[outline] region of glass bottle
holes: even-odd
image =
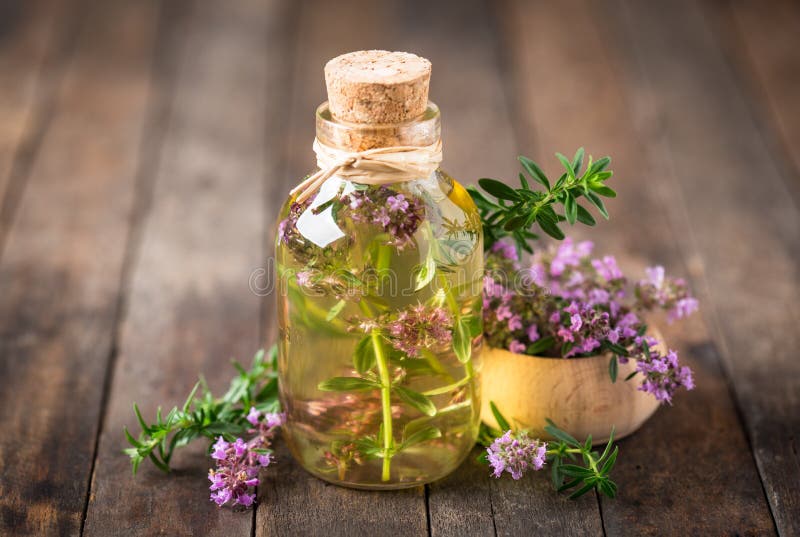
[[[281,289],[278,297],[280,398],[288,419],[284,436],[293,455],[307,471],[327,481],[346,486],[376,489],[406,488],[439,479],[458,467],[474,446],[479,426],[480,395],[479,385],[483,264],[481,223],[475,206],[464,188],[438,168],[424,175],[386,184],[362,184],[339,173],[332,174],[313,195],[298,204],[298,194],[291,195],[280,212],[276,245],[276,266]],[[423,113],[410,120],[387,124],[344,122],[334,115],[326,101],[316,111],[317,143],[349,153],[382,147],[431,147],[440,141],[440,116],[438,108],[427,100],[427,80]],[[384,178],[378,170],[369,180],[380,183]]]

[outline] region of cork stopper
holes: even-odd
[[[336,120],[359,124],[393,124],[411,121],[422,116],[427,107],[431,65],[427,59],[405,52],[393,52],[378,50],[349,52],[331,60],[324,66],[330,112]]]

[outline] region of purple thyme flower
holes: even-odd
[[[593,305],[573,300],[566,308],[551,315],[551,322],[556,331],[555,336],[560,343],[569,345],[564,357],[590,353],[600,347],[603,340],[607,339],[610,328],[609,313]]]
[[[559,276],[564,272],[567,267],[577,267],[584,258],[591,254],[593,247],[593,243],[589,241],[584,241],[575,245],[571,238],[565,238],[558,247],[550,263],[550,274],[553,276]]]
[[[605,256],[601,259],[595,259],[591,261],[592,265],[600,276],[608,282],[612,282],[616,280],[620,280],[625,277],[619,268],[616,259],[612,256]]]
[[[409,202],[405,200],[405,196],[402,194],[398,194],[395,196],[389,196],[387,199],[387,204],[390,210],[394,212],[401,212],[405,213],[409,206]]]
[[[246,418],[253,427],[247,431],[255,435],[248,443],[239,437],[232,443],[226,441],[221,435],[214,445],[211,457],[216,460],[216,468],[209,470],[208,478],[211,482],[209,489],[211,490],[210,499],[220,506],[227,504],[249,507],[254,503],[255,495],[250,489],[259,484],[258,473],[260,468],[268,466],[273,461],[270,449],[272,440],[277,430],[285,421],[285,415],[272,413],[264,415],[252,406]]]
[[[226,452],[231,444],[227,443],[221,435],[213,446],[213,451],[211,455],[212,458],[218,460],[224,460],[227,456]]]
[[[504,241],[498,241],[492,245],[491,252],[498,254],[505,259],[513,261],[517,261],[519,260],[517,252],[515,247],[511,244]]]
[[[307,287],[311,285],[311,271],[301,271],[297,272],[296,277],[297,284],[301,287]]]
[[[662,288],[665,278],[665,270],[663,266],[655,266],[651,267],[646,267],[645,270],[646,277],[643,281],[643,283],[649,284],[658,289]]]
[[[687,283],[681,278],[666,278],[663,266],[645,268],[646,278],[638,282],[635,289],[639,308],[647,310],[658,308],[666,310],[668,323],[689,316],[698,309],[698,301],[691,295]]]
[[[509,306],[505,304],[498,306],[496,312],[496,316],[498,320],[503,320],[510,319],[514,316]]]
[[[392,345],[397,349],[405,353],[410,357],[416,357],[423,348],[439,347],[449,344],[452,338],[451,330],[453,323],[452,317],[446,309],[441,307],[431,307],[420,304],[401,311],[397,316],[395,320],[388,323],[387,327]]]
[[[698,300],[693,297],[687,296],[676,301],[674,306],[667,312],[667,316],[668,322],[673,322],[676,320],[687,317],[696,311],[699,306]]]
[[[261,414],[255,407],[251,407],[249,412],[246,418],[249,423],[254,426],[258,425]]]
[[[487,448],[488,460],[493,469],[492,475],[498,479],[504,471],[510,473],[513,479],[519,480],[526,470],[540,470],[545,462],[547,444],[534,439],[529,438],[526,432],[513,433],[510,429],[494,441],[491,446]]]
[[[644,379],[638,389],[651,394],[662,403],[671,403],[674,394],[678,388],[683,387],[689,390],[694,388],[693,376],[690,368],[679,364],[677,353],[671,349],[663,357],[657,350],[650,348],[649,357],[642,347],[641,354],[637,359],[637,372],[643,374]],[[649,337],[648,345],[653,348],[658,342]]]
[[[390,236],[388,243],[401,250],[413,243],[413,236],[423,219],[425,211],[424,203],[415,197],[398,193],[384,185],[350,192],[339,199],[347,209],[339,214],[347,213],[353,222],[375,225]]]
[[[571,315],[570,320],[571,324],[569,329],[573,332],[578,332],[584,324],[580,315],[576,313],[576,314]]]
[[[524,354],[526,349],[526,345],[515,339],[511,341],[509,347],[509,351],[513,353],[520,354]]]
[[[527,332],[528,339],[532,342],[534,342],[541,338],[540,337],[537,325],[536,324],[532,324],[527,328]]]

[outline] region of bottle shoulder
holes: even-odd
[[[376,235],[385,235],[388,243],[401,250],[414,247],[419,241],[457,235],[471,237],[470,243],[480,241],[482,233],[478,211],[468,191],[448,173],[438,169],[425,178],[383,185],[364,185],[334,175],[325,181],[316,193],[306,201],[298,204],[292,196],[287,199],[279,213],[277,243],[300,245],[307,249],[347,248],[361,242],[374,240]]]

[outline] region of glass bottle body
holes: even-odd
[[[470,452],[478,433],[480,405],[481,296],[483,269],[481,226],[477,211],[466,189],[438,169],[427,177],[381,186],[361,185],[334,174],[313,197],[300,205],[289,199],[280,214],[276,253],[279,284],[279,380],[281,400],[288,417],[284,436],[295,458],[311,473],[336,484],[364,488],[402,488],[432,481],[452,472]]]

